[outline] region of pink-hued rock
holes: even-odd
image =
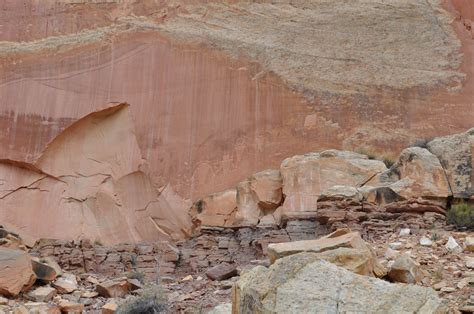
[[[413,4],[406,1],[393,1],[393,5],[378,8],[378,1],[364,1],[355,5],[342,0],[321,11],[326,2],[296,2],[290,8],[284,3],[233,1],[223,4],[219,1],[192,0],[162,1],[37,1],[5,1],[0,12],[0,58],[0,131],[0,158],[33,162],[40,157],[47,144],[75,121],[112,101],[127,101],[136,124],[137,143],[149,165],[151,181],[158,187],[169,186],[183,199],[195,200],[205,195],[226,189],[259,170],[278,166],[283,158],[304,152],[335,148],[354,150],[363,145],[382,153],[396,154],[409,143],[417,139],[459,132],[472,126],[474,86],[473,72],[472,7],[470,0],[448,0],[443,7],[423,1]],[[346,16],[362,16],[357,26]],[[101,165],[84,160],[94,170]],[[448,17],[443,8],[448,9],[457,19]],[[307,29],[321,29],[316,36]],[[259,12],[252,16],[241,12]],[[295,47],[295,34],[300,39]],[[102,148],[105,154],[111,145]],[[94,185],[99,178],[90,178]]]
[[[36,277],[33,272],[30,256],[26,252],[18,250],[13,250],[4,248],[0,248],[0,295],[16,297],[21,291],[27,291],[32,286],[36,279]]]
[[[91,239],[96,239],[105,244],[112,244],[122,242],[140,242],[183,238],[190,233],[191,222],[184,208],[173,208],[155,186],[146,172],[145,163],[141,156],[130,114],[129,105],[125,104],[112,105],[101,111],[91,113],[68,128],[50,143],[35,165],[10,161],[0,162],[0,179],[9,183],[0,192],[3,196],[0,200],[0,219],[10,226],[22,228],[25,235],[33,237],[74,239],[86,236]]]
[[[304,155],[295,156],[284,160],[281,166],[281,171],[283,179],[283,192],[286,196],[283,206],[283,212],[313,211],[317,211],[317,201],[321,193],[334,186],[344,185],[346,186],[357,187],[362,185],[376,175],[388,169],[382,161],[374,160],[369,160],[367,156],[351,152],[331,150],[318,153],[311,153]]]
[[[365,195],[369,201],[376,202],[380,204],[389,203],[395,201],[408,200],[420,198],[427,199],[438,200],[441,206],[445,206],[447,199],[452,193],[445,171],[437,157],[425,148],[417,147],[410,147],[402,151],[398,159],[390,169],[376,176],[366,184],[365,190],[369,192]],[[370,186],[377,186],[371,190]]]
[[[204,226],[229,226],[233,225],[236,211],[237,209],[237,202],[236,197],[237,193],[236,189],[230,189],[225,191],[213,194],[203,198],[195,203],[190,210],[190,214],[193,218],[193,220],[196,224]]]

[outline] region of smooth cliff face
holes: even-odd
[[[467,1],[446,1],[443,6],[457,17],[450,22],[447,15],[440,17],[435,9],[419,4],[412,12],[401,4],[390,16],[384,7],[371,6],[367,18],[374,14],[382,38],[390,38],[400,32],[384,22],[401,18],[423,26],[427,33],[442,44],[431,56],[436,59],[436,65],[398,62],[404,58],[404,53],[386,53],[396,59],[384,60],[396,67],[411,66],[417,74],[410,85],[396,84],[392,81],[364,76],[371,57],[381,57],[356,40],[350,44],[355,60],[359,57],[368,62],[359,65],[344,61],[340,63],[321,63],[314,66],[321,84],[313,85],[311,65],[294,63],[299,51],[278,54],[275,63],[267,62],[273,55],[262,55],[259,44],[278,50],[282,41],[265,32],[266,23],[274,12],[281,14],[282,26],[280,30],[306,30],[298,25],[306,20],[292,21],[292,12],[283,4],[243,4],[230,1],[229,12],[222,11],[221,1],[93,1],[51,1],[29,1],[5,3],[0,18],[2,24],[0,50],[0,146],[0,157],[36,163],[47,143],[78,119],[110,102],[128,102],[136,127],[136,136],[143,158],[147,161],[153,184],[160,187],[168,185],[183,199],[191,199],[223,189],[259,170],[278,166],[284,158],[305,152],[333,148],[373,150],[381,154],[395,155],[405,146],[417,139],[460,132],[471,127],[474,120],[473,39],[466,21],[472,21],[472,5]],[[262,17],[262,42],[253,42],[244,29],[236,33],[221,31],[226,24],[238,29],[242,22],[249,21],[251,27],[258,28],[259,19],[249,19],[254,11],[243,10],[257,6]],[[421,37],[416,35],[403,43],[403,49],[407,49],[406,59],[419,59]],[[359,90],[338,84],[338,80],[358,72],[365,85]],[[349,12],[331,11],[330,5],[321,21],[336,20]],[[340,48],[327,46],[323,52],[328,56],[338,55]],[[201,32],[197,35],[189,31],[188,20]],[[439,29],[440,36],[426,26],[432,24]],[[424,75],[423,71],[438,71],[435,76]],[[383,79],[391,76],[382,69],[379,73]],[[380,40],[374,32],[372,39],[375,46]],[[397,50],[397,44],[390,43],[390,49]],[[441,35],[447,29],[453,33]],[[436,0],[429,4],[437,7]]]

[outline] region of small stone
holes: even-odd
[[[450,292],[455,292],[456,290],[455,288],[451,287],[444,287],[440,289],[441,292],[452,293]]]
[[[470,252],[474,252],[474,236],[467,236],[464,241],[464,247],[466,251]]]
[[[390,248],[386,248],[388,249],[386,250],[384,255],[387,260],[392,260],[399,256],[400,254],[399,252]]]
[[[389,278],[395,282],[407,283],[414,284],[419,282],[424,278],[423,274],[420,269],[418,264],[411,259],[408,254],[404,254],[397,258],[391,267],[388,274]]]
[[[59,303],[60,308],[62,313],[82,313],[84,310],[84,304],[63,300],[63,301]]]
[[[70,293],[78,289],[76,277],[74,274],[70,274],[64,273],[62,276],[57,279],[52,284],[53,288],[54,286],[60,294],[65,294]]]
[[[399,233],[399,236],[402,237],[410,235],[410,229],[408,228],[402,228]]]
[[[466,277],[464,278],[458,282],[457,287],[460,289],[462,289],[467,286],[474,282],[474,277]]]
[[[471,268],[472,270],[474,267],[474,257],[466,256],[465,259],[465,263],[467,268]]]
[[[46,282],[50,282],[56,279],[57,275],[56,270],[52,267],[46,264],[41,262],[38,260],[32,259],[32,265],[33,271],[38,279]]]
[[[422,237],[419,242],[421,246],[425,246],[430,247],[434,244],[433,243],[430,239],[426,237]]]
[[[0,296],[0,305],[8,305],[9,301],[7,298],[3,297]]]
[[[81,296],[83,298],[94,298],[98,296],[98,293],[95,291],[82,291]]]
[[[448,241],[445,246],[449,251],[458,253],[462,252],[462,249],[456,241],[451,235],[448,240]]]
[[[389,244],[389,247],[393,250],[397,250],[401,248],[403,244],[402,242],[393,242]]]
[[[93,284],[99,284],[99,280],[96,278],[92,276],[88,276],[86,279],[86,281],[87,281]]]
[[[196,280],[199,281],[203,280],[204,278],[202,276],[198,276]]]
[[[444,281],[440,281],[442,282],[439,282],[433,285],[433,288],[438,291],[447,286],[447,283]]]
[[[116,303],[112,302],[109,302],[102,306],[102,314],[112,314],[116,313],[118,307]]]
[[[182,282],[191,281],[193,280],[193,276],[191,275],[189,275],[185,277],[180,281]]]
[[[53,299],[53,298],[57,293],[56,289],[55,289],[51,287],[44,286],[46,287],[39,287],[34,290],[29,292],[27,296],[32,300],[36,302],[48,302]]]
[[[227,279],[236,276],[238,273],[236,266],[229,264],[223,263],[221,264],[213,267],[209,269],[206,273],[207,276],[212,280],[217,280],[219,281]]]
[[[101,283],[96,286],[96,290],[102,297],[111,298],[123,297],[125,296],[131,291],[132,287],[129,281],[125,279],[121,280],[115,279],[117,280],[109,280],[105,282]]]

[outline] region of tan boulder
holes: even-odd
[[[62,313],[83,313],[84,309],[84,304],[79,303],[65,300],[64,300],[59,303],[59,307],[60,307]]]
[[[439,159],[446,173],[454,197],[459,198],[471,198],[474,194],[474,127],[464,133],[457,134],[448,136],[435,138],[426,145],[429,151]]]
[[[269,267],[258,266],[243,274],[233,287],[233,306],[232,313],[373,313],[441,313],[444,308],[443,303],[434,290],[414,285],[394,284],[375,278],[359,275],[328,262],[320,259],[317,253],[300,253],[282,258]]]
[[[254,175],[251,180],[251,190],[255,193],[260,210],[265,212],[274,210],[279,207],[283,199],[283,194],[282,190],[283,186],[283,182],[281,174],[279,170],[273,170],[269,169],[264,171],[259,172]]]
[[[314,240],[307,240],[273,244],[269,244],[267,250],[267,254],[272,264],[283,257],[304,252],[319,253],[315,255],[322,259],[335,263],[337,265],[363,275],[382,277],[385,273],[385,270],[378,262],[372,248],[361,238],[359,232],[352,232],[346,229],[340,229],[324,237]]]
[[[205,197],[193,204],[190,210],[191,217],[193,218],[194,223],[204,226],[230,226],[233,224],[237,206],[236,199],[236,189],[232,189],[213,194]]]
[[[424,148],[418,147],[411,147],[402,151],[396,163],[388,170],[376,176],[367,183],[368,186],[375,186],[367,197],[373,201],[383,205],[392,202],[421,198],[434,200],[438,200],[441,206],[446,206],[447,197],[451,195],[450,186],[444,170],[437,157]]]
[[[317,201],[321,193],[336,185],[343,186],[357,187],[362,185],[377,174],[387,170],[386,166],[382,161],[374,160],[369,160],[367,156],[351,152],[334,150],[329,150],[319,153],[310,153],[285,159],[281,165],[281,173],[283,181],[283,192],[286,196],[283,206],[283,211],[288,213],[302,211],[316,211],[317,207]]]
[[[106,281],[96,285],[96,290],[100,296],[108,298],[113,298],[124,297],[132,291],[137,289],[142,288],[141,284],[136,280],[124,278],[119,279],[114,279]]]
[[[424,274],[421,270],[420,265],[414,261],[406,254],[402,254],[395,260],[390,269],[388,273],[388,277],[393,281],[396,282],[414,284],[419,283],[424,278]]]
[[[236,197],[237,208],[236,209],[235,219],[232,225],[245,226],[254,226],[258,224],[260,216],[260,210],[258,206],[258,200],[257,196],[252,189],[251,183],[250,179],[237,184],[236,189],[237,190]]]
[[[467,236],[464,241],[464,249],[469,252],[474,252],[474,236]]]
[[[28,254],[23,251],[4,248],[0,248],[0,294],[7,296],[16,296],[22,291],[27,291],[33,284],[36,278],[33,272],[31,260]]]
[[[39,287],[29,292],[27,296],[31,299],[36,302],[49,302],[57,293],[56,289],[46,286],[44,287]]]
[[[117,309],[118,309],[118,305],[116,303],[112,302],[109,302],[102,306],[101,311],[102,314],[112,314],[116,313]]]
[[[57,289],[58,293],[63,294],[67,294],[72,292],[78,289],[78,286],[76,276],[73,274],[64,273],[52,283],[52,286]]]

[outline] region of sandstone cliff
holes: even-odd
[[[391,1],[389,5],[371,1],[357,1],[349,5],[344,1],[291,2],[287,1],[86,1],[47,0],[3,3],[0,12],[0,98],[1,158],[34,163],[49,142],[75,121],[111,101],[128,102],[137,126],[137,142],[148,163],[152,180],[157,186],[170,186],[181,198],[195,200],[200,196],[229,187],[254,172],[278,165],[285,157],[306,152],[332,148],[355,150],[363,148],[395,156],[403,147],[417,139],[460,132],[471,127],[473,119],[473,72],[472,7],[470,1]]]

